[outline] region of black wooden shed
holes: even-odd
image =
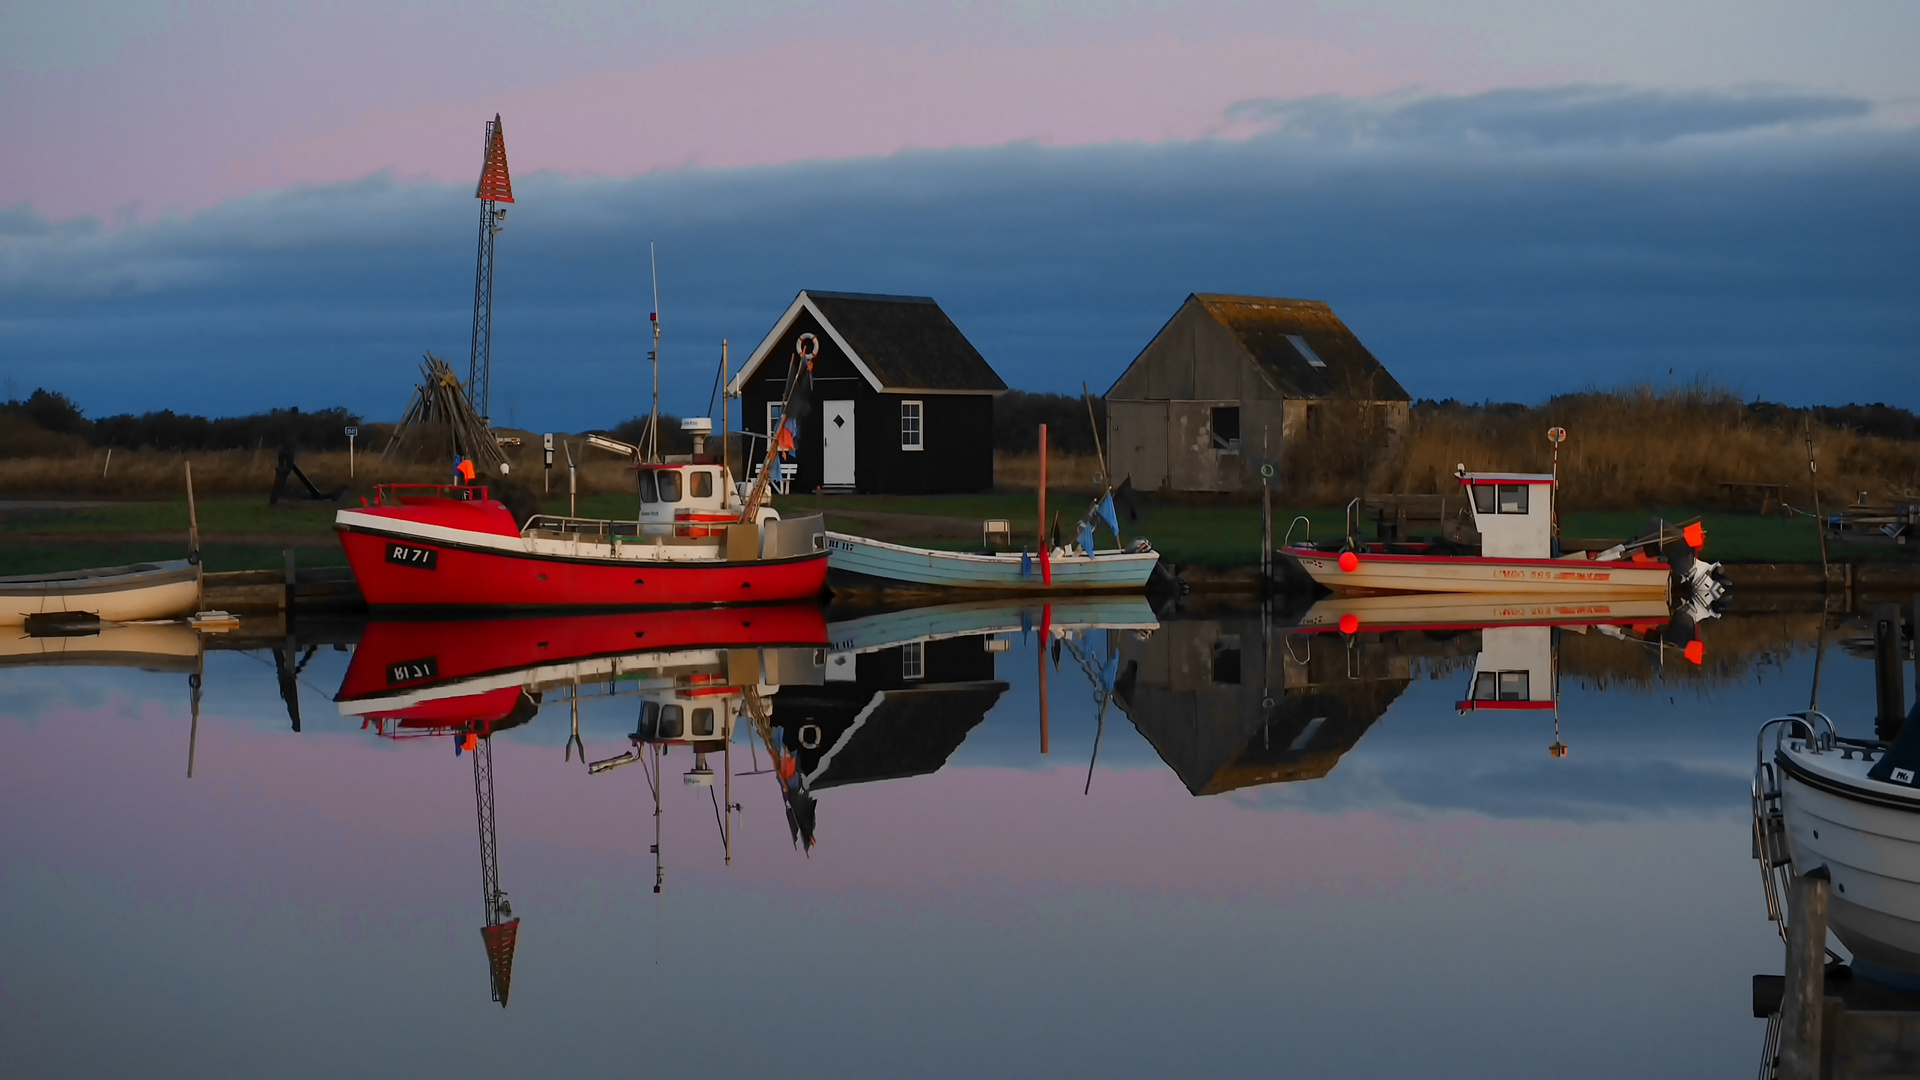
[[[806,291],[799,294],[730,383],[727,392],[741,401],[741,428],[749,434],[754,459],[765,453],[764,439],[776,430],[791,358],[802,334],[814,334],[820,347],[812,371],[812,410],[799,420],[793,490],[885,494],[966,493],[990,489],[993,483],[992,402],[1007,386],[933,299],[925,297]]]

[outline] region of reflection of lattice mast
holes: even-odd
[[[487,947],[492,1000],[507,1004],[512,959],[518,920],[511,918],[511,908],[499,883],[494,787],[490,738],[480,738],[472,749],[478,830],[480,845],[485,925],[481,932]]]
[[[495,204],[513,202],[500,116],[487,124],[483,169],[475,195],[482,203],[479,231],[470,368],[467,390],[473,410],[485,422],[490,423],[489,395],[495,236],[504,228],[506,209]]]

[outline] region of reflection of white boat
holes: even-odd
[[[1091,554],[1055,554],[1050,559],[1051,584],[1046,584],[1038,558],[1019,552],[984,553],[951,551],[902,545],[835,532],[827,532],[831,583],[843,587],[966,589],[1012,592],[1143,591],[1160,556],[1154,551],[1105,550]]]
[[[107,622],[126,622],[182,616],[194,613],[200,594],[200,564],[189,560],[174,561],[0,578],[0,624],[20,625],[33,616],[87,613]]]
[[[1655,625],[1667,623],[1670,615],[1664,598],[1561,595],[1481,595],[1461,593],[1410,594],[1330,597],[1320,600],[1301,616],[1297,625],[1300,630],[1340,629],[1346,632],[1400,630],[1451,630],[1506,625]]]
[[[979,601],[885,612],[828,623],[828,637],[834,654],[866,652],[911,642],[1015,632],[1039,625],[1044,618],[1052,628],[1064,630],[1109,629],[1154,630],[1160,625],[1149,603],[1141,596],[1067,596],[1045,601]]]
[[[30,635],[16,631],[0,631],[0,667],[25,666],[114,666],[137,667],[149,670],[196,671],[201,649],[201,635],[183,623],[106,624],[86,632],[44,635]]]

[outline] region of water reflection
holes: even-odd
[[[1710,854],[1742,831],[1753,710],[1775,693],[1782,667],[1811,660],[1819,611],[1678,625],[1656,609],[1504,601],[1494,608],[1358,599],[1294,610],[1189,606],[1157,612],[1138,599],[866,611],[801,606],[480,620],[296,622],[203,639],[214,652],[215,739],[201,723],[195,783],[113,754],[114,784],[150,804],[197,799],[192,815],[155,814],[157,840],[206,828],[205,853],[172,859],[204,868],[254,851],[229,836],[250,815],[326,826],[245,859],[251,878],[290,881],[287,902],[351,907],[363,891],[407,919],[451,917],[461,937],[413,939],[405,961],[355,953],[368,993],[405,966],[434,968],[433,992],[478,1008],[482,973],[510,1023],[562,1027],[561,1014],[609,1000],[662,1008],[673,994],[719,993],[760,962],[829,973],[816,991],[833,1010],[873,1009],[905,1037],[935,1039],[908,1005],[876,999],[861,980],[911,968],[958,993],[996,989],[1017,1013],[1057,994],[1113,1003],[1127,986],[1254,1020],[1231,1002],[1285,999],[1316,1018],[1285,1033],[1324,1072],[1403,1073],[1417,1062],[1383,1042],[1394,1067],[1362,1067],[1316,1030],[1359,1031],[1342,1019],[1382,979],[1446,980],[1473,963],[1488,986],[1519,977],[1633,1008],[1609,957],[1643,939],[1705,973],[1665,1006],[1704,1024],[1702,1001],[1726,1012],[1725,970],[1755,971],[1752,874],[1743,862],[1723,890]],[[114,662],[168,673],[116,682],[165,705],[190,756],[199,636],[150,635],[151,647],[100,638],[31,645],[65,664]],[[1459,1024],[1504,1047],[1530,998],[1484,989],[1498,1031],[1415,995],[1392,1004],[1459,1064],[1479,1051],[1443,1042]],[[10,742],[72,785],[65,763],[91,730],[71,721],[11,727]],[[1649,861],[1662,866],[1672,929],[1619,885]],[[627,952],[622,930],[708,925],[692,944]],[[1110,1072],[1128,1065],[1056,1030],[1024,1051],[1071,1072],[1047,1047],[1069,1045]],[[1102,1039],[1148,1056],[1165,1038],[1097,1022]],[[73,859],[108,850],[103,827],[64,825]],[[1269,977],[1277,969],[1334,973],[1307,999]],[[1701,1044],[1750,1056],[1759,1022],[1744,1023]],[[30,787],[66,821],[92,822],[84,800]],[[1825,657],[1828,692],[1846,697],[1845,648]],[[42,856],[27,830],[7,840],[8,867]],[[1579,1064],[1543,1042],[1529,1059],[1571,1076]],[[308,881],[274,861],[281,847],[324,870]],[[247,962],[278,979],[284,961],[247,944]],[[1171,956],[1186,942],[1209,963],[1204,980]],[[990,1005],[986,1024],[1004,1038],[1020,1025]],[[45,684],[82,697],[102,682],[89,679]],[[1143,975],[1108,962],[1136,945]],[[55,716],[21,691],[15,714]],[[471,896],[474,845],[481,853],[481,903]],[[370,826],[327,832],[363,807]]]

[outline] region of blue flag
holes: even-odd
[[[1020,574],[1023,577],[1031,576],[1032,570],[1032,559],[1030,554],[1023,549],[1022,553]]]
[[[1087,521],[1082,521],[1076,539],[1087,555],[1093,556],[1095,547],[1095,543],[1092,524]]]
[[[1117,514],[1110,491],[1103,498],[1098,510],[1099,514],[1118,540],[1119,535]]]

